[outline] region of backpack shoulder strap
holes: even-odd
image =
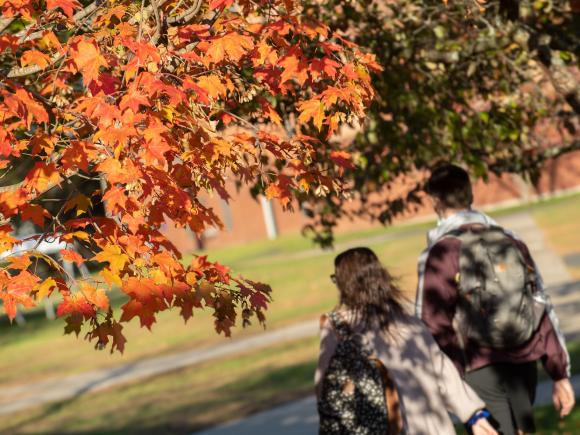
[[[338,337],[338,338],[343,340],[351,336],[352,332],[350,327],[346,321],[342,319],[338,312],[332,311],[328,316],[329,321],[331,326]]]

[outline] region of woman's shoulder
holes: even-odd
[[[394,320],[394,324],[401,328],[412,329],[410,330],[416,331],[421,330],[421,331],[425,330],[425,326],[422,320],[413,315],[406,313],[398,314]]]

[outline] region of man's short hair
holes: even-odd
[[[469,208],[473,201],[473,197],[472,188],[469,175],[465,170],[458,166],[450,164],[445,164],[436,168],[432,173],[427,183],[426,190],[429,195],[440,200],[445,207],[454,209]]]

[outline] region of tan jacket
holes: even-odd
[[[447,411],[457,416],[462,422],[466,422],[477,410],[485,407],[484,403],[468,385],[464,383],[451,360],[443,354],[421,321],[411,316],[406,315],[394,321],[388,333],[377,328],[365,333],[365,337],[391,375],[397,387],[401,403],[404,425],[409,435],[452,435],[456,432]],[[319,393],[320,382],[336,348],[338,338],[327,320],[321,330],[321,342],[318,366],[315,377],[316,389]],[[349,312],[343,312],[345,319],[353,319]],[[353,325],[354,330],[360,330],[360,326]]]

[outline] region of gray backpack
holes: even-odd
[[[461,241],[461,246],[459,262],[459,274],[455,277],[459,290],[459,299],[453,324],[463,349],[468,341],[480,346],[498,349],[508,349],[520,346],[530,339],[537,328],[543,312],[534,299],[536,287],[536,277],[535,270],[527,264],[522,252],[500,226],[478,226],[465,230],[458,230],[448,233],[447,237],[458,237]]]

